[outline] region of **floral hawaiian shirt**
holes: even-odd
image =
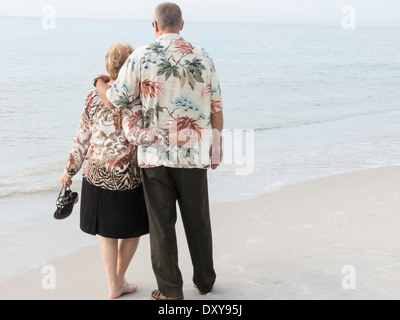
[[[160,129],[167,133],[174,130],[178,132],[188,130],[198,136],[195,144],[179,147],[171,143],[165,143],[160,146],[140,146],[138,152],[138,161],[141,168],[148,168],[162,166],[181,168],[196,168],[209,169],[210,161],[211,113],[222,112],[221,89],[213,61],[204,49],[187,42],[178,34],[165,34],[151,44],[137,49],[128,59],[120,71],[118,79],[107,92],[107,97],[116,108],[123,110],[135,99],[140,98],[143,112],[144,128],[155,129]]]

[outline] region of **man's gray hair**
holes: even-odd
[[[158,25],[161,30],[181,28],[183,21],[182,12],[180,8],[177,4],[169,2],[160,4],[156,9],[155,14],[155,20],[158,24]]]

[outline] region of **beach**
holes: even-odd
[[[400,215],[400,166],[388,166],[325,177],[285,187],[256,198],[235,202],[212,204],[215,267],[217,274],[217,281],[212,295],[200,296],[191,282],[192,268],[181,222],[178,218],[177,229],[180,265],[184,280],[185,300],[258,300],[291,299],[295,300],[310,299],[399,299],[400,274],[398,270],[400,263]],[[95,243],[41,265],[25,273],[0,283],[0,300],[62,300],[66,299],[89,300],[99,300],[108,299],[107,279],[101,259],[99,243]],[[149,300],[151,291],[157,288],[150,261],[149,236],[143,237],[127,276],[128,281],[139,286],[139,290],[132,294],[124,296],[120,300]],[[50,266],[55,273],[55,288],[48,288],[45,281],[48,269],[43,266]]]
[[[181,270],[185,279],[185,299],[393,299],[399,298],[397,287],[399,203],[400,116],[399,101],[400,32],[394,27],[359,27],[355,30],[344,30],[341,26],[293,25],[188,22],[181,34],[185,40],[205,48],[212,57],[219,75],[224,101],[224,159],[220,169],[209,172],[209,190],[213,224],[215,266],[218,276],[212,296],[199,296],[191,283],[192,269],[181,221],[177,224]],[[8,76],[0,79],[0,119],[2,151],[0,162],[0,299],[108,299],[107,281],[100,253],[99,238],[84,234],[79,227],[79,203],[66,221],[54,221],[55,201],[60,191],[59,180],[64,170],[88,92],[93,88],[92,78],[104,72],[104,55],[110,44],[129,41],[136,49],[155,40],[150,21],[103,19],[58,19],[55,30],[43,29],[41,18],[18,18],[0,17],[1,34],[0,71]],[[149,236],[144,236],[127,278],[139,287],[139,291],[121,299],[148,300],[151,291],[157,288],[150,261]],[[80,193],[82,177],[82,171],[73,180],[72,190]]]

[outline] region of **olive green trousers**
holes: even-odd
[[[149,221],[152,265],[159,289],[163,295],[173,298],[182,296],[183,279],[178,264],[178,252],[175,226],[177,219],[177,209],[176,204],[178,203],[183,223],[194,272],[193,281],[200,291],[206,293],[212,290],[216,277],[213,264],[213,248],[209,204],[207,170],[201,169],[191,169],[162,167],[143,169],[143,182]]]

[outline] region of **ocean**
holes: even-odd
[[[316,178],[363,169],[400,164],[400,28],[359,27],[355,30],[345,30],[340,26],[314,26],[186,22],[182,36],[188,41],[203,46],[213,58],[220,78],[224,101],[225,133],[225,163],[217,170],[209,173],[211,203],[249,199],[286,186]],[[98,239],[82,234],[79,229],[79,209],[75,209],[73,216],[65,222],[54,221],[55,200],[60,189],[59,183],[78,124],[87,93],[91,90],[93,77],[105,73],[104,54],[109,45],[126,41],[137,47],[155,41],[151,21],[57,19],[55,29],[43,30],[41,18],[0,18],[0,139],[1,143],[0,172],[0,282],[84,246],[96,243]],[[74,179],[73,189],[79,190],[81,174]]]

